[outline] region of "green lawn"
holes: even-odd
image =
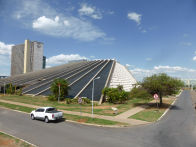
[[[155,121],[159,118],[161,117],[164,112],[163,110],[147,110],[149,109],[142,111],[128,118],[136,119],[141,120],[142,120],[150,122],[154,122]]]
[[[88,123],[100,125],[129,125],[125,123],[123,123],[107,120],[94,118],[82,116],[73,115],[69,114],[64,114],[64,116],[66,120],[70,120],[79,122]],[[29,113],[33,110],[35,109],[33,108],[31,108],[17,105],[4,103],[2,102],[0,102],[0,107],[3,107],[11,109],[20,111]]]
[[[166,110],[168,107],[169,109],[169,107],[174,100],[175,99],[166,98],[168,99],[163,99],[163,104],[161,108],[157,108],[156,105],[157,104],[149,104],[149,107],[146,109],[140,112],[136,113],[136,114],[129,117],[129,118],[141,120],[151,122],[157,121],[163,114]]]
[[[15,110],[19,110],[20,111],[30,113],[33,109],[34,111],[34,108],[30,108],[28,107],[22,106],[11,104],[0,102],[0,106],[7,108],[9,108]]]
[[[15,138],[4,133],[0,132],[0,146],[5,147],[34,147],[32,145],[28,144],[27,143]]]
[[[57,102],[48,101],[46,97],[36,96],[35,97],[27,96],[8,95],[4,96],[2,95],[0,98],[0,99],[13,101],[18,102],[35,105],[42,106],[50,106],[55,107],[59,109],[79,112],[81,106],[81,111],[87,113],[91,113],[91,104],[80,105],[78,104],[67,104],[64,102],[59,103]],[[119,114],[128,110],[136,106],[141,105],[147,103],[153,99],[145,99],[147,100],[141,99],[132,99],[128,101],[124,104],[113,104],[105,103],[101,105],[99,105],[95,104],[94,108],[94,112],[95,114],[111,116],[117,115],[117,114],[113,114],[111,107],[115,107],[118,108],[118,115]]]

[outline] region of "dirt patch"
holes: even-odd
[[[87,119],[81,119],[77,120],[77,122],[83,123],[87,122]]]
[[[111,107],[117,107],[119,105],[113,106],[103,106],[99,105],[101,106],[95,106],[96,109],[111,109]]]
[[[159,109],[158,107],[159,110],[164,110],[170,107],[171,103],[176,99],[174,98],[169,99],[171,98],[164,98],[163,101],[162,105]],[[157,109],[157,105],[156,102],[152,102],[147,104],[148,107],[145,109]]]
[[[0,147],[32,147],[32,145],[30,145],[20,140],[10,136],[2,133],[0,131]]]
[[[0,137],[0,146],[7,147],[15,147],[17,146],[13,144],[15,144],[15,141],[11,139],[7,139],[3,137]]]

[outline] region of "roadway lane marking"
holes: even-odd
[[[171,104],[169,108],[167,108],[167,109],[163,114],[156,122],[160,121],[167,113],[175,103],[178,98],[182,93],[182,92],[181,90],[180,94],[177,95],[176,98],[172,104]]]

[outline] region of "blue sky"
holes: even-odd
[[[0,0],[0,75],[10,75],[10,51],[12,45],[24,43],[24,39],[36,40],[44,43],[44,54],[47,58],[47,66],[50,67],[66,63],[71,60],[84,59],[92,60],[95,59],[115,59],[129,68],[137,80],[141,80],[142,78],[156,73],[165,72],[172,76],[185,79],[196,79],[196,0],[106,0],[87,0],[81,1],[57,0],[53,1],[39,0]]]

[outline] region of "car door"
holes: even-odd
[[[36,110],[35,113],[35,118],[39,119],[43,119],[43,117],[44,109],[42,108],[40,108]]]
[[[40,109],[36,109],[34,115],[35,118],[39,119],[39,115]]]
[[[39,116],[40,119],[44,120],[45,118],[45,109],[40,109]]]

